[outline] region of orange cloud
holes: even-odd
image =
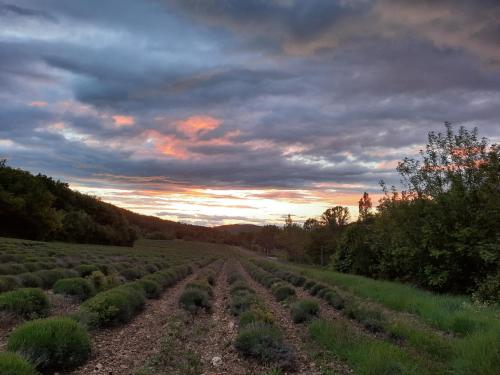
[[[135,124],[135,120],[133,116],[117,115],[113,115],[112,118],[115,124],[119,126],[131,126]]]
[[[42,107],[46,107],[48,104],[47,102],[43,101],[33,101],[28,104],[32,107],[36,107],[38,108]]]
[[[193,137],[200,134],[208,132],[217,128],[222,124],[222,121],[213,117],[209,116],[191,116],[184,120],[176,122],[176,126],[178,130],[188,136]]]

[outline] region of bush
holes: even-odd
[[[24,287],[42,287],[43,283],[41,279],[37,276],[30,272],[26,272],[28,273],[23,273],[16,276],[16,277],[20,284]]]
[[[161,294],[162,289],[161,285],[154,281],[149,279],[142,279],[135,282],[133,283],[137,285],[138,285],[145,294],[146,297],[150,299],[151,298],[159,298]]]
[[[85,277],[90,275],[93,273],[91,272],[100,271],[99,267],[95,265],[86,264],[82,264],[77,266],[76,265],[75,269],[79,274],[81,277]]]
[[[184,309],[192,313],[195,313],[202,309],[208,312],[211,311],[211,306],[208,294],[201,289],[193,288],[186,288],[181,295],[179,299],[180,306]]]
[[[87,299],[92,296],[96,292],[91,282],[86,279],[79,277],[75,278],[71,278],[61,279],[57,281],[54,285],[53,289],[54,293],[67,295],[74,296],[78,298],[83,301]]]
[[[99,293],[82,304],[81,310],[97,314],[97,323],[99,326],[103,326],[127,322],[144,304],[145,300],[143,293],[131,287],[124,286],[121,286]]]
[[[314,296],[316,296],[320,292],[325,289],[327,289],[327,287],[323,285],[319,284],[316,284],[310,288],[310,294]]]
[[[256,298],[253,292],[249,292],[248,290],[240,290],[239,292],[233,295],[231,299],[230,308],[231,312],[235,315],[239,315],[248,310],[256,302]]]
[[[10,276],[0,276],[0,293],[12,290],[17,288],[21,286],[20,285],[16,279],[14,277]]]
[[[240,330],[235,342],[236,349],[244,356],[254,358],[265,363],[277,363],[282,368],[292,369],[294,361],[292,350],[284,343],[282,335],[278,328],[270,324],[259,322],[255,322],[244,326]]]
[[[288,285],[283,283],[275,283],[272,287],[272,292],[275,297],[278,301],[282,301],[293,296],[296,294],[295,289]]]
[[[247,291],[253,293],[254,291],[243,281],[239,281],[237,282],[236,282],[231,286],[230,291],[231,294],[234,294],[241,291]]]
[[[329,290],[328,292],[324,294],[323,298],[332,306],[336,309],[338,310],[342,310],[344,308],[345,304],[345,303],[342,297],[340,297],[337,293],[332,290]]]
[[[304,289],[309,290],[316,285],[316,282],[315,281],[309,280],[310,281],[306,281],[304,285]]]
[[[296,323],[301,323],[309,320],[313,318],[318,316],[319,312],[319,306],[317,302],[312,300],[300,300],[291,305],[291,312],[292,320]]]
[[[196,281],[190,282],[186,285],[186,289],[197,289],[202,291],[206,293],[210,296],[214,295],[211,287],[208,283],[203,281],[198,280]]]
[[[10,312],[22,317],[31,319],[46,316],[49,309],[49,300],[42,290],[37,288],[23,288],[1,294],[0,295],[0,311],[5,311]]]
[[[383,324],[384,318],[381,311],[372,309],[358,305],[354,304],[349,304],[346,308],[346,313],[349,318],[354,319],[358,321],[365,326],[366,329],[372,332],[379,332],[384,331]]]
[[[68,318],[47,318],[49,319],[38,320],[26,323],[18,327],[10,336],[7,347],[9,351],[17,352],[30,359],[31,362],[36,363],[40,370],[48,370],[71,369],[83,363],[89,356],[91,350],[89,337],[86,331],[76,322]]]
[[[239,325],[242,327],[248,324],[255,322],[260,322],[272,324],[274,320],[271,314],[259,307],[252,307],[251,309],[244,312],[240,315]]]
[[[13,275],[23,273],[28,271],[28,270],[24,265],[16,263],[9,263],[5,264],[1,264],[0,267],[0,275]]]
[[[55,269],[47,270],[43,270],[32,272],[42,280],[42,287],[48,289],[52,288],[55,283],[59,280],[65,278],[76,277],[80,275],[76,271],[67,269],[59,269]]]
[[[136,269],[132,268],[128,268],[123,270],[119,273],[127,280],[130,281],[136,280],[144,276],[145,275],[143,271],[141,270]]]
[[[5,375],[35,375],[38,373],[33,366],[28,362],[24,358],[17,354],[8,352],[0,353],[0,374]]]

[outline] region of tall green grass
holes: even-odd
[[[439,295],[407,285],[395,282],[376,280],[361,276],[340,273],[328,270],[323,270],[311,267],[290,266],[304,275],[341,288],[359,296],[367,298],[380,303],[394,310],[408,312],[419,316],[426,322],[441,330],[461,335],[466,335],[479,330],[491,329],[500,316],[500,311],[496,308],[475,308],[467,297],[459,296]]]
[[[319,320],[315,320],[309,326],[309,331],[312,338],[325,349],[332,352],[342,360],[346,361],[348,365],[352,368],[357,375],[395,375],[399,374],[412,375],[422,375],[440,373],[428,368],[414,358],[408,353],[395,345],[383,341],[377,340],[369,336],[359,334],[352,329],[347,322],[338,320],[331,321]]]
[[[366,277],[341,273],[304,266],[288,266],[306,276],[340,288],[355,296],[365,298],[379,303],[393,310],[411,313],[419,317],[425,322],[441,330],[456,334],[455,338],[450,338],[449,343],[435,335],[430,334],[416,326],[411,328],[407,321],[400,325],[394,324],[387,326],[389,332],[402,335],[414,346],[424,350],[429,353],[435,352],[433,357],[440,357],[452,373],[466,375],[470,374],[495,375],[500,374],[500,310],[495,307],[482,307],[474,306],[467,297],[459,296],[439,295],[410,286],[395,282],[375,280]]]

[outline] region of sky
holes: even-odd
[[[53,0],[0,0],[0,158],[7,158],[9,165],[64,180],[73,188],[140,213],[199,225],[281,223],[289,212],[297,222],[320,215],[326,208],[341,204],[350,207],[353,218],[357,213],[357,202],[365,190],[376,200],[380,195],[379,180],[398,185],[399,179],[395,167],[406,156],[415,156],[425,143],[428,131],[444,129],[443,122],[479,128],[480,134],[497,143],[500,138],[500,4],[498,0],[443,0],[437,1],[371,0],[243,0],[97,0],[75,1]]]

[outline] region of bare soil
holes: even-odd
[[[232,375],[259,375],[264,373],[270,368],[265,366],[260,365],[255,361],[245,359],[240,356],[234,347],[234,342],[237,335],[237,323],[229,309],[230,301],[229,286],[227,280],[228,268],[228,264],[226,263],[219,274],[214,289],[213,313],[210,317],[209,328],[208,333],[200,343],[202,355],[203,375],[221,375],[225,374]]]

